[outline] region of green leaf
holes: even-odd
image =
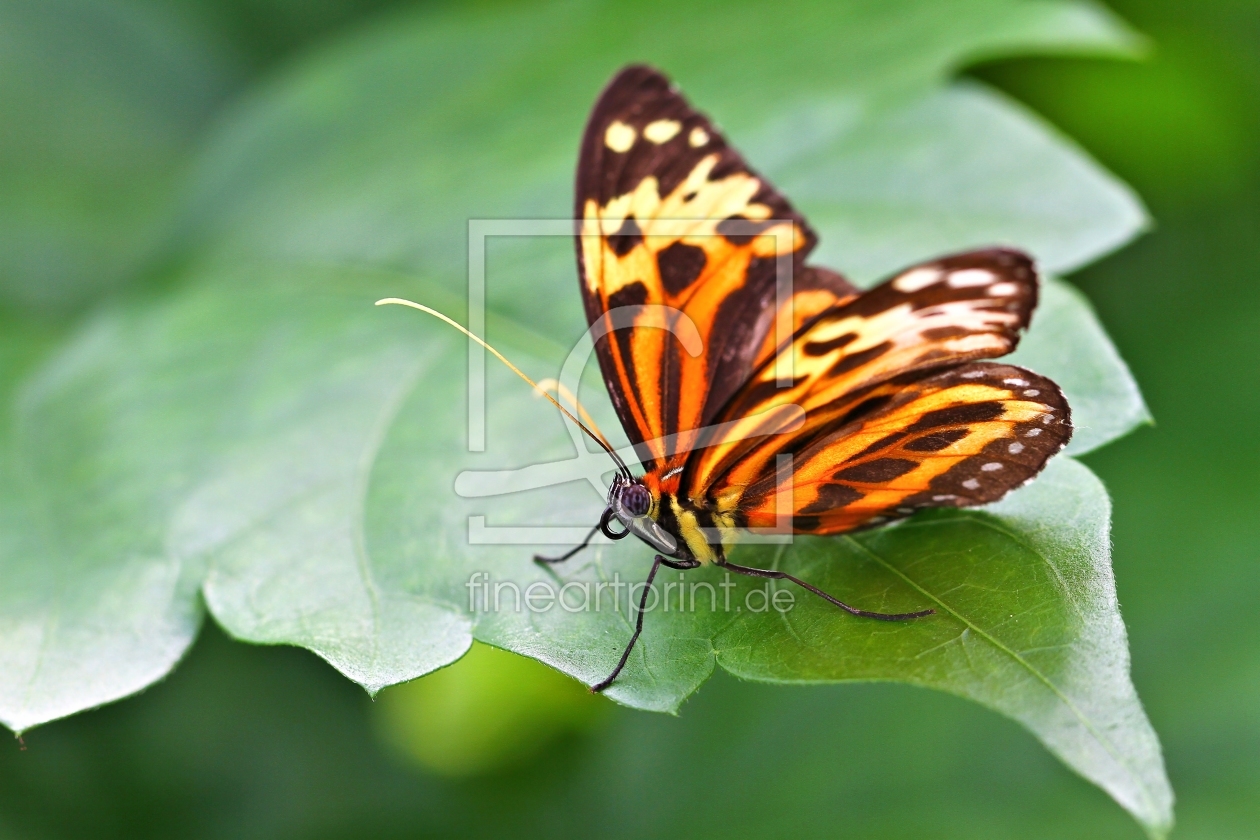
[[[551,578],[528,561],[531,546],[465,546],[469,513],[493,514],[492,524],[585,524],[597,516],[600,500],[587,486],[575,484],[490,500],[448,498],[458,470],[572,456],[557,416],[505,372],[491,369],[490,451],[481,456],[464,453],[463,342],[410,314],[370,309],[369,301],[390,290],[449,305],[437,289],[410,289],[402,278],[272,269],[214,274],[163,304],[144,303],[100,319],[33,384],[23,406],[21,451],[36,461],[96,473],[94,481],[77,483],[78,497],[58,496],[56,473],[13,485],[19,496],[48,499],[44,515],[97,511],[100,520],[57,523],[60,555],[36,545],[62,587],[55,597],[23,581],[5,590],[36,604],[43,651],[55,651],[52,665],[37,669],[10,658],[6,686],[21,687],[20,704],[5,696],[5,720],[19,729],[72,708],[133,692],[176,657],[196,624],[170,620],[170,608],[194,604],[193,590],[171,586],[162,600],[144,582],[204,579],[206,598],[217,618],[240,638],[307,645],[370,689],[402,681],[449,662],[466,650],[474,620],[478,638],[543,659],[592,683],[610,669],[627,635],[621,614],[469,614],[465,584],[474,569],[523,587]],[[715,650],[727,649],[729,614],[653,613],[640,653],[664,664],[645,668],[636,659],[612,696],[645,708],[673,709],[711,673]],[[624,544],[596,551],[573,567],[578,578],[600,574],[637,582],[648,558],[644,547]],[[1072,531],[1056,514],[1071,496],[1056,483],[1050,493],[1061,505],[1030,504],[1043,518],[1024,528],[1032,535],[1096,549],[1095,522]],[[492,332],[529,371],[547,370],[528,351],[547,356],[548,344],[491,323]],[[147,562],[109,563],[109,556],[79,557],[111,531],[100,523],[114,521],[120,559],[147,555]],[[806,552],[847,570],[840,540],[806,542]],[[864,606],[889,610],[923,605],[908,588],[894,601],[882,596]],[[30,637],[5,633],[9,656],[31,651]],[[93,661],[102,663],[95,679],[70,686],[48,679],[89,673]],[[863,588],[826,585],[861,603]],[[857,621],[857,630],[885,632],[889,626]],[[1123,636],[1108,648],[1123,663]],[[103,574],[113,580],[108,598],[101,598]],[[128,535],[144,513],[153,524]],[[1088,512],[1106,522],[1105,501]],[[147,615],[153,620],[137,634],[134,621]],[[156,493],[178,501],[165,507],[152,499]],[[740,659],[718,659],[740,674]],[[989,569],[1009,573],[1009,557]],[[80,406],[77,413],[58,409],[67,401]],[[1096,566],[1107,558],[1086,552]],[[362,535],[355,531],[367,505]]]
[[[339,272],[321,295],[304,296],[302,284],[274,268],[269,274],[223,275],[167,302],[145,301],[99,315],[29,381],[19,396],[0,499],[4,525],[0,547],[0,616],[7,631],[0,635],[0,720],[18,730],[132,693],[166,674],[190,644],[200,621],[199,591],[204,584],[213,602],[216,569],[206,570],[205,554],[216,547],[229,569],[232,549],[245,549],[276,560],[282,571],[270,582],[256,566],[249,604],[265,613],[272,641],[303,642],[364,683],[358,661],[403,654],[416,675],[444,664],[468,649],[467,620],[399,593],[378,593],[362,573],[361,499],[377,441],[424,364],[426,344],[415,335],[383,334],[370,314],[372,297]],[[284,623],[283,604],[296,598],[291,582],[304,563],[317,571],[317,596],[335,607],[332,622],[311,618],[300,629]],[[450,643],[444,647],[422,615],[448,618]],[[328,553],[349,559],[344,579],[319,564]],[[271,541],[256,544],[237,534],[261,522]],[[220,519],[207,522],[202,511],[217,502]],[[381,639],[401,631],[397,651]],[[422,625],[424,637],[405,635]]]
[[[1091,451],[1126,434],[1141,425],[1153,422],[1135,381],[1083,295],[1065,282],[1048,277],[1041,288],[1041,296],[1032,326],[1009,361],[1047,375],[1062,387],[1071,407],[1074,432],[1066,452],[1075,456]]]
[[[171,667],[197,630],[200,591],[211,614],[238,639],[307,646],[371,691],[419,676],[460,658],[475,638],[538,659],[591,684],[609,672],[629,634],[623,589],[620,610],[477,610],[471,575],[525,587],[642,580],[651,554],[632,541],[598,547],[554,574],[529,563],[536,535],[496,544],[504,528],[560,526],[580,533],[596,520],[603,500],[588,481],[608,466],[596,457],[579,462],[560,416],[502,368],[487,370],[486,452],[468,453],[465,340],[413,311],[373,309],[376,297],[409,295],[462,318],[468,218],[565,214],[574,140],[595,89],[623,58],[647,56],[677,73],[703,107],[766,154],[770,177],[801,163],[769,154],[784,126],[822,125],[804,151],[820,163],[820,184],[842,189],[853,172],[821,165],[864,155],[890,172],[971,162],[978,197],[1030,212],[999,221],[965,213],[921,247],[965,247],[986,236],[1035,234],[1043,262],[1066,267],[1094,257],[1136,233],[1143,214],[1125,191],[1025,114],[974,88],[943,88],[943,75],[970,57],[1039,48],[1121,49],[1128,41],[1091,8],[1061,3],[970,2],[951,9],[910,0],[893,5],[722,6],[733,22],[722,43],[687,38],[713,9],[661,6],[648,33],[619,6],[566,7],[564,27],[531,12],[431,11],[344,42],[292,70],[230,119],[207,155],[181,228],[191,264],[178,291],[102,312],[27,383],[18,398],[2,510],[0,623],[0,718],[17,730],[139,690]],[[1024,722],[1073,768],[1102,785],[1156,834],[1172,819],[1158,750],[1128,681],[1126,645],[1108,589],[1105,500],[1087,471],[1068,461],[997,510],[1013,537],[995,538],[981,514],[929,517],[854,540],[800,541],[776,561],[805,564],[838,593],[868,609],[914,609],[969,585],[981,564],[1005,602],[1026,609],[1033,638],[1009,637],[1018,651],[1045,637],[1062,658],[1037,666],[1105,733],[1096,745],[1032,688],[1030,675],[958,675],[968,694]],[[717,665],[792,680],[869,678],[886,655],[961,633],[958,614],[1002,640],[993,612],[964,610],[901,626],[856,621],[802,601],[795,612],[655,611],[630,667],[609,695],[633,707],[674,711]],[[490,248],[488,337],[535,377],[552,375],[583,327],[567,237]],[[1030,363],[1061,379],[1098,444],[1128,429],[1144,409],[1127,373],[1081,300],[1053,284],[1024,351]],[[864,271],[890,259],[890,243],[917,238],[941,204],[907,202],[919,219],[880,238],[841,230],[847,197],[819,232],[845,244],[836,266]],[[470,496],[467,473],[554,463],[548,484],[500,496]],[[885,539],[890,569],[930,552],[940,560],[926,589],[853,555],[858,544],[884,553]],[[772,644],[796,619],[844,626],[814,647]],[[1036,590],[1027,584],[1051,567],[1093,574]],[[884,678],[931,683],[930,656]],[[846,657],[848,638],[872,639],[866,664]],[[348,263],[404,266],[423,279],[344,266]],[[922,143],[887,144],[899,124],[920,133]],[[776,562],[773,549],[747,547],[745,562]],[[838,101],[856,108],[848,124],[833,121]],[[747,607],[754,588],[741,582],[731,597]],[[685,579],[723,583],[713,569]],[[774,673],[791,655],[801,670]]]
[[[339,0],[317,4],[250,0],[233,3],[198,0],[173,5],[159,0],[3,0],[0,4],[0,113],[5,114],[5,130],[0,136],[0,228],[6,245],[0,252],[0,300],[49,309],[72,309],[130,280],[161,257],[195,145],[213,111],[243,83],[255,63],[294,48],[339,21],[344,22],[393,0],[375,0],[370,4]]]
[[[777,183],[825,233],[816,260],[842,268],[859,283],[868,285],[906,266],[952,250],[1001,244],[1017,246],[1037,257],[1042,270],[1065,273],[1127,243],[1148,221],[1132,190],[1090,162],[1026,110],[975,84],[957,84],[881,114],[878,119],[860,120],[845,100],[815,102],[809,112],[784,121],[748,149],[753,160],[778,161]]]
[[[737,562],[765,568],[783,567],[866,609],[894,612],[936,607],[941,617],[894,625],[852,618],[809,598],[786,617],[771,610],[749,615],[753,588],[738,578],[729,590],[715,568],[685,575],[666,571],[661,582],[704,581],[713,588],[698,590],[700,609],[652,612],[636,655],[608,696],[639,708],[672,711],[720,665],[740,676],[787,681],[894,679],[939,688],[970,697],[1022,722],[1072,768],[1104,787],[1157,835],[1170,824],[1171,798],[1155,737],[1129,682],[1127,644],[1114,595],[1109,556],[1109,504],[1104,490],[1085,467],[1063,456],[1038,481],[990,509],[990,513],[939,513],[853,539],[803,539],[785,550],[749,546],[736,555]],[[557,580],[525,562],[533,551],[555,552],[555,545],[461,546],[471,516],[485,515],[490,526],[561,524],[576,528],[596,520],[601,500],[584,485],[565,484],[488,500],[449,500],[439,509],[422,509],[437,478],[417,479],[418,474],[450,476],[463,464],[488,460],[495,466],[543,462],[551,455],[536,406],[504,391],[511,379],[492,376],[493,407],[487,456],[459,455],[460,435],[434,436],[432,421],[443,405],[460,404],[460,389],[419,396],[404,409],[384,448],[373,481],[368,528],[372,557],[387,567],[407,569],[411,589],[474,610],[476,639],[540,659],[592,685],[612,669],[631,630],[624,594],[619,609],[517,611],[514,593],[548,581],[550,592],[571,584],[571,607],[583,602],[600,582],[643,580],[651,550],[627,543],[601,547],[559,569]],[[461,407],[446,410],[441,427],[458,426]],[[487,580],[490,591],[469,590]]]
[[[1056,269],[1080,265],[1131,238],[1145,219],[1132,194],[1020,110],[972,86],[943,93],[945,76],[970,59],[1036,51],[1128,53],[1135,39],[1097,8],[1072,3],[965,0],[946,6],[916,0],[838,4],[812,2],[679,4],[661,1],[629,8],[610,3],[548,5],[484,12],[426,13],[316,55],[253,99],[216,137],[202,163],[184,225],[190,242],[220,253],[389,263],[427,274],[463,271],[468,218],[557,218],[570,213],[574,149],[591,101],[619,65],[646,60],[667,69],[700,107],[713,114],[758,168],[779,181],[807,213],[869,215],[872,201],[900,204],[893,230],[866,224],[857,235],[824,223],[823,252],[837,267],[864,277],[945,248],[998,240],[1029,242]],[[872,179],[845,169],[849,159],[893,174],[882,195],[866,188]],[[508,306],[522,285],[488,290]],[[973,208],[965,223],[950,223],[962,203]],[[697,41],[720,18],[721,33]],[[925,242],[910,237],[947,225]],[[812,166],[831,167],[820,179]],[[919,186],[926,167],[932,183]]]
[[[165,4],[92,0],[4,0],[0,5],[0,110],[5,116],[5,130],[0,135],[0,226],[6,246],[0,250],[0,299],[48,307],[71,306],[131,278],[155,252],[165,237],[194,134],[231,84],[233,68],[221,48]]]
[[[1031,486],[980,512],[940,512],[918,516],[900,526],[844,538],[840,547],[820,539],[804,540],[781,554],[763,550],[743,562],[786,569],[831,591],[880,609],[936,608],[936,617],[893,626],[852,620],[816,601],[804,602],[775,626],[741,615],[713,641],[719,663],[736,675],[766,681],[897,680],[942,690],[975,700],[1022,723],[1066,763],[1107,791],[1158,836],[1170,830],[1172,794],[1163,771],[1159,745],[1130,682],[1127,642],[1110,567],[1110,504],[1103,485],[1080,463],[1061,457]]]

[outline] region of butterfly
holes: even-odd
[[[535,559],[544,564],[564,561],[585,547],[598,531],[613,540],[635,535],[656,551],[632,635],[615,669],[591,690],[603,691],[619,676],[642,631],[648,589],[661,566],[683,570],[711,563],[743,575],[792,581],[854,615],[887,620],[918,619],[932,610],[890,615],[858,609],[785,572],[739,565],[728,556],[743,531],[831,535],[889,523],[930,507],[966,507],[992,502],[1033,479],[1072,436],[1069,405],[1055,382],[1019,367],[982,361],[1014,351],[1037,303],[1038,275],[1031,258],[1015,249],[991,248],[950,255],[908,268],[864,292],[830,269],[806,264],[818,238],[804,218],[657,69],[635,64],[613,77],[593,107],[581,143],[576,182],[576,247],[582,300],[613,407],[643,469],[634,472],[598,434],[592,433],[618,464],[603,516],[583,543],[560,557]]]
[[[648,594],[660,566],[684,571],[711,563],[746,576],[790,581],[855,616],[886,620],[921,619],[933,610],[890,614],[859,609],[786,572],[736,564],[727,556],[742,532],[833,535],[893,522],[931,507],[966,507],[990,503],[1033,479],[1073,435],[1068,402],[1055,382],[1017,366],[981,361],[1013,352],[1037,305],[1038,277],[1032,260],[1019,250],[992,248],[948,255],[906,269],[864,292],[832,270],[805,263],[818,238],[801,214],[736,152],[708,118],[693,109],[662,73],[636,64],[615,75],[595,104],[582,139],[576,182],[576,246],[582,299],[611,401],[643,470],[637,475],[569,394],[580,419],[485,341],[431,307],[394,297],[376,303],[407,305],[440,318],[489,350],[599,444],[617,465],[603,514],[582,543],[559,557],[534,557],[541,564],[562,563],[586,547],[598,532],[615,541],[634,535],[657,551],[639,602],[635,628],[614,670],[591,691],[604,691],[619,676],[642,632]]]

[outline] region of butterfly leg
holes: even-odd
[[[613,683],[624,667],[642,631],[647,597],[658,569],[663,565],[676,570],[684,570],[693,569],[701,565],[699,561],[694,559],[682,560],[671,560],[657,554],[643,588],[638,610],[635,630],[618,663],[609,676],[591,688],[592,693],[599,693],[606,689]]]
[[[758,569],[727,562],[722,563],[723,567],[737,573],[752,577],[787,580],[796,584],[836,606],[853,615],[887,621],[896,621],[912,619],[934,614],[935,610],[929,609],[908,613],[891,614],[868,611],[856,608],[842,602],[825,592],[794,576],[782,571]]]
[[[552,564],[562,562],[570,558],[589,545],[596,532],[601,532],[608,538],[615,541],[627,537],[630,533],[629,528],[619,531],[614,530],[611,526],[616,518],[612,508],[608,507],[604,511],[598,524],[592,528],[585,538],[580,544],[563,555],[553,558],[548,558],[536,554],[533,560],[541,565]]]
[[[602,525],[598,524],[591,529],[591,530],[580,544],[562,555],[555,557],[545,557],[541,555],[535,555],[533,559],[537,563],[541,565],[555,564],[567,560],[587,547],[595,535],[600,529]]]

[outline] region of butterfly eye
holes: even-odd
[[[648,490],[641,484],[631,484],[623,490],[621,497],[621,503],[626,512],[635,517],[640,517],[647,514],[651,506],[651,496]]]

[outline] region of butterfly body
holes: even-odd
[[[888,615],[857,610],[783,572],[738,566],[730,561],[731,549],[744,532],[827,535],[890,523],[926,508],[984,505],[1032,479],[1071,437],[1070,408],[1054,382],[1022,368],[985,361],[1013,351],[1036,306],[1039,280],[1031,258],[1015,249],[989,248],[950,255],[908,268],[864,292],[833,271],[805,262],[818,239],[804,217],[730,146],[718,129],[653,68],[632,65],[614,77],[592,110],[581,145],[576,186],[576,247],[582,297],[611,401],[644,469],[639,476],[621,461],[599,529],[612,539],[635,535],[658,551],[656,564],[685,569],[711,562],[748,575],[790,579],[855,615],[900,619],[927,613]],[[615,672],[596,689],[608,686],[625,662],[638,630]]]
[[[653,546],[668,556],[684,560],[695,560],[703,564],[719,562],[725,559],[727,549],[737,541],[739,528],[733,504],[735,497],[724,500],[693,497],[683,492],[682,476],[686,466],[682,463],[673,463],[649,472],[637,480],[637,484],[646,489],[652,501],[647,514],[660,529],[675,539],[672,546],[667,543]]]

